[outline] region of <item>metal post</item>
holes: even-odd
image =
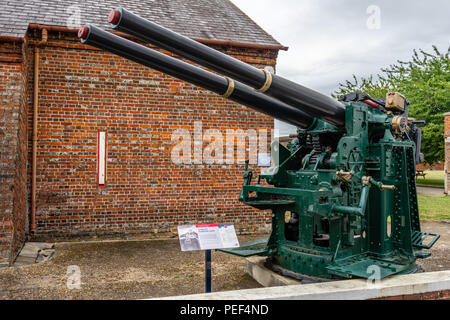
[[[210,293],[211,291],[211,250],[205,250],[205,291],[206,293]]]

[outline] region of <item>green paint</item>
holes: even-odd
[[[415,179],[415,145],[406,134],[397,134],[392,128],[392,116],[359,102],[346,103],[346,127],[340,129],[318,119],[309,130],[298,130],[298,136],[285,147],[275,142],[270,146],[275,165],[259,176],[273,186],[251,185],[253,175],[246,166],[240,201],[256,208],[273,210],[272,231],[268,239],[244,245],[240,248],[222,251],[242,256],[259,255],[269,256],[282,267],[297,273],[323,278],[342,277],[384,277],[394,274],[414,272],[416,259],[430,256],[421,250],[432,246],[440,235],[421,233]],[[353,173],[347,181],[336,173],[340,171]],[[421,238],[427,235],[432,245],[422,244]],[[384,185],[394,186],[394,189],[384,189]]]

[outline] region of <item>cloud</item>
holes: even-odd
[[[429,52],[433,44],[443,51],[449,47],[450,23],[448,16],[450,9],[450,0],[411,1],[401,0],[392,1],[384,0],[360,1],[342,0],[338,1],[328,0],[278,0],[231,0],[265,30],[281,43],[290,47],[287,52],[280,51],[277,67],[278,74],[328,95],[337,88],[338,83],[350,79],[352,75],[365,76],[378,73],[381,69],[399,60],[409,60],[414,49],[421,48]],[[367,12],[368,7],[373,5],[379,7],[379,29],[370,29],[367,25],[368,19],[373,17],[373,11]]]

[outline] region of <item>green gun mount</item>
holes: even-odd
[[[262,173],[260,178],[273,186],[266,186],[259,184],[251,185],[252,175],[246,167],[240,201],[259,209],[270,209],[272,213],[272,232],[266,242],[244,244],[239,248],[222,251],[241,256],[262,255],[270,257],[269,263],[282,273],[306,280],[317,278],[350,278],[355,277],[370,278],[376,272],[380,279],[393,274],[417,272],[416,259],[429,257],[430,253],[421,249],[429,249],[440,238],[438,234],[421,232],[415,182],[416,144],[407,134],[411,130],[406,123],[405,115],[389,114],[360,101],[344,102],[346,123],[345,128],[336,128],[319,121],[309,130],[299,129],[297,136],[284,147],[276,141],[271,144],[272,157],[275,165]]]
[[[90,25],[80,28],[78,35],[82,43],[97,47],[212,91],[234,101],[299,127],[295,137],[285,146],[275,141],[271,144],[273,166],[258,176],[258,184],[251,184],[253,175],[246,166],[240,200],[247,205],[272,212],[272,231],[268,238],[245,244],[238,248],[221,251],[244,257],[255,255],[267,256],[269,265],[276,271],[305,280],[360,277],[365,278],[383,278],[390,275],[417,271],[416,258],[427,258],[430,254],[422,249],[430,249],[440,235],[421,231],[415,181],[415,165],[424,158],[420,151],[420,122],[408,121],[408,101],[400,93],[390,93],[384,98],[374,99],[363,93],[352,93],[344,96],[338,101],[264,70],[259,69],[140,17],[120,7],[111,11],[108,19],[116,30],[127,33],[223,75],[210,72]]]

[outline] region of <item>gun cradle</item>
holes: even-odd
[[[264,246],[249,250],[245,244],[235,249],[222,251],[238,255],[267,255],[277,270],[299,278],[369,277],[373,275],[375,265],[380,278],[399,273],[408,273],[417,271],[416,259],[428,257],[430,253],[421,251],[425,248],[430,249],[440,235],[421,232],[415,182],[415,163],[416,145],[409,138],[406,132],[400,133],[394,128],[396,116],[375,109],[362,102],[345,102],[346,127],[340,129],[334,128],[319,121],[309,130],[298,130],[298,135],[284,147],[276,142],[272,144],[272,156],[276,165],[261,174],[261,178],[274,186],[252,185],[248,178],[243,185],[240,200],[253,207],[272,210],[272,231]],[[246,170],[245,176],[252,175]]]

